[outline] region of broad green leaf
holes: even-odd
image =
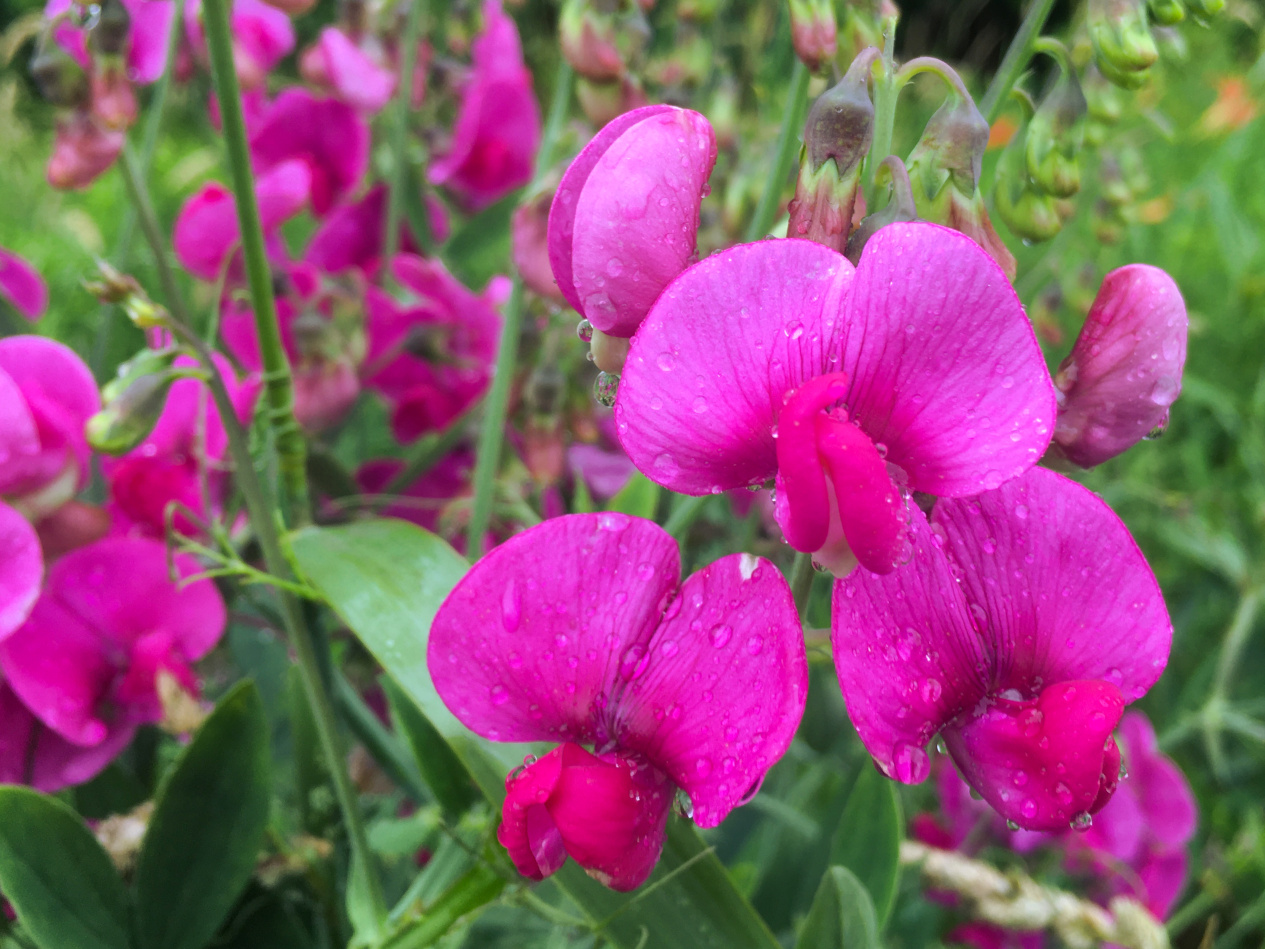
[[[800,930],[795,949],[879,949],[878,928],[874,906],[866,889],[853,873],[844,867],[834,866],[829,868],[823,877],[810,910]]]
[[[470,774],[451,748],[427,718],[419,711],[410,698],[390,677],[383,677],[381,682],[398,729],[407,739],[424,781],[450,821],[455,821],[481,797]]]
[[[39,949],[66,949],[70,947],[91,947],[95,949],[129,949],[127,892],[109,857],[76,813],[59,801],[23,787],[1,787],[0,792],[0,890],[12,902],[23,925]]]
[[[175,764],[158,793],[155,809],[138,858],[136,874],[137,929],[142,949],[202,949],[209,942],[251,878],[270,814],[271,786],[267,722],[255,684],[245,681],[223,698]]]
[[[873,768],[864,767],[859,775],[850,793],[833,840],[830,863],[845,866],[854,873],[871,895],[880,929],[885,923],[894,904],[899,872],[899,849],[903,824],[901,810],[894,783]]]
[[[634,472],[628,482],[608,503],[606,509],[645,519],[654,519],[660,494],[660,487],[639,472]]]

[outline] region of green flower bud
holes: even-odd
[[[918,213],[914,201],[909,177],[904,163],[896,156],[892,155],[884,159],[876,176],[876,183],[882,180],[885,171],[891,179],[891,198],[883,208],[865,217],[847,241],[845,255],[854,266],[858,264],[865,245],[873,234],[885,226],[892,223],[918,220]]]
[[[1186,0],[1195,15],[1207,18],[1215,15],[1221,12],[1225,6],[1225,0]]]
[[[1038,242],[1050,239],[1061,230],[1063,220],[1053,195],[1042,190],[1028,174],[1026,155],[1029,124],[1026,120],[1003,153],[997,166],[994,193],[994,207],[997,214],[1016,235],[1026,242]]]
[[[833,62],[837,47],[837,24],[832,0],[790,0],[790,9],[792,44],[798,58],[813,72],[821,71]]]
[[[1025,154],[1028,174],[1040,189],[1058,197],[1070,197],[1079,191],[1081,178],[1078,155],[1083,143],[1087,104],[1075,74],[1064,54],[1060,58],[1061,74],[1036,111],[1027,130]]]
[[[174,349],[145,350],[119,367],[117,376],[102,388],[103,409],[86,422],[85,436],[93,450],[112,455],[121,455],[135,448],[153,429],[164,407],[171,385],[179,378],[198,375],[199,370],[173,365],[181,351]]]
[[[1169,26],[1179,23],[1185,18],[1186,12],[1181,0],[1149,0],[1149,8],[1152,16],[1157,23],[1161,25]]]
[[[1088,25],[1097,64],[1104,75],[1112,81],[1127,88],[1137,88],[1144,82],[1148,69],[1158,60],[1158,51],[1149,28],[1144,0],[1089,0]]]

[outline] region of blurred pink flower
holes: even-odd
[[[287,55],[294,49],[296,40],[293,26],[287,13],[259,0],[233,0],[230,16],[234,64],[242,88],[247,91],[263,87],[268,73]],[[186,0],[184,24],[188,44],[198,61],[205,64],[209,59],[201,18],[201,0]]]
[[[53,149],[47,168],[46,177],[51,187],[62,190],[73,190],[85,188],[110,167],[121,153],[126,137],[124,130],[107,128],[93,114],[83,109],[58,117]]]
[[[369,279],[375,276],[381,263],[385,233],[388,190],[385,184],[378,184],[368,190],[361,198],[334,208],[325,218],[309,244],[304,258],[326,273],[337,273],[352,267],[359,268]],[[450,229],[443,205],[432,194],[425,197],[431,232],[437,243],[443,243],[449,235]],[[406,222],[400,222],[400,249],[407,253],[420,253]]]
[[[0,297],[7,299],[22,316],[31,321],[37,321],[44,315],[48,305],[48,288],[42,277],[23,257],[0,247]]]
[[[452,500],[468,493],[474,465],[474,452],[466,446],[453,450],[421,477],[395,492],[399,499],[388,504],[381,511],[381,515],[406,520],[432,532],[437,532],[444,507]],[[378,494],[383,492],[404,468],[404,462],[393,459],[381,459],[367,462],[356,471],[356,481],[366,494]]]
[[[125,78],[130,82],[142,85],[149,84],[160,78],[166,67],[168,38],[175,9],[175,0],[120,0],[130,19],[126,43]],[[93,71],[93,58],[88,49],[85,29],[71,21],[76,6],[73,0],[49,0],[44,7],[44,17],[50,21],[59,20],[52,33],[58,45],[72,55],[85,71]]]
[[[325,27],[314,44],[304,51],[300,59],[300,70],[304,79],[368,115],[376,114],[390,101],[397,83],[396,75],[382,63],[382,50],[377,48],[377,56],[372,56],[337,27]]]
[[[4,640],[23,624],[38,596],[43,576],[42,554],[39,541],[34,529],[22,514],[0,501],[0,641]]]

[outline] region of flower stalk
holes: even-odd
[[[1054,5],[1054,0],[1034,0],[1018,31],[1010,44],[999,68],[980,103],[980,110],[990,124],[1000,115],[1009,93],[1031,58],[1041,31]]]

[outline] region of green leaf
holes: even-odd
[[[899,873],[899,846],[902,835],[903,822],[900,805],[893,782],[873,768],[864,767],[859,775],[850,793],[833,840],[830,863],[848,867],[857,877],[871,895],[880,929],[885,924],[894,903]]]
[[[795,949],[879,949],[878,928],[874,906],[867,890],[852,872],[845,867],[835,866],[828,869],[823,877],[810,910],[801,928]]]
[[[660,492],[660,487],[639,472],[634,472],[629,481],[608,503],[606,509],[645,519],[653,519],[657,508]]]
[[[454,822],[481,798],[472,776],[444,739],[403,690],[389,677],[382,677],[381,682],[398,730],[406,736],[424,781],[445,813],[450,822]]]
[[[251,878],[268,820],[271,800],[271,780],[266,719],[258,691],[252,682],[243,682],[222,699],[175,764],[159,792],[154,812],[139,855],[136,872],[137,928],[142,949],[202,949],[213,936]]]
[[[406,923],[384,944],[383,949],[423,949],[434,944],[460,922],[483,910],[500,895],[507,882],[485,863],[477,863],[463,875],[416,919]]]
[[[61,802],[24,787],[2,787],[0,797],[0,889],[13,904],[22,923],[39,949],[66,949],[70,947],[92,947],[96,949],[129,949],[131,944],[128,933],[128,900],[126,890],[107,854],[77,814]]]

